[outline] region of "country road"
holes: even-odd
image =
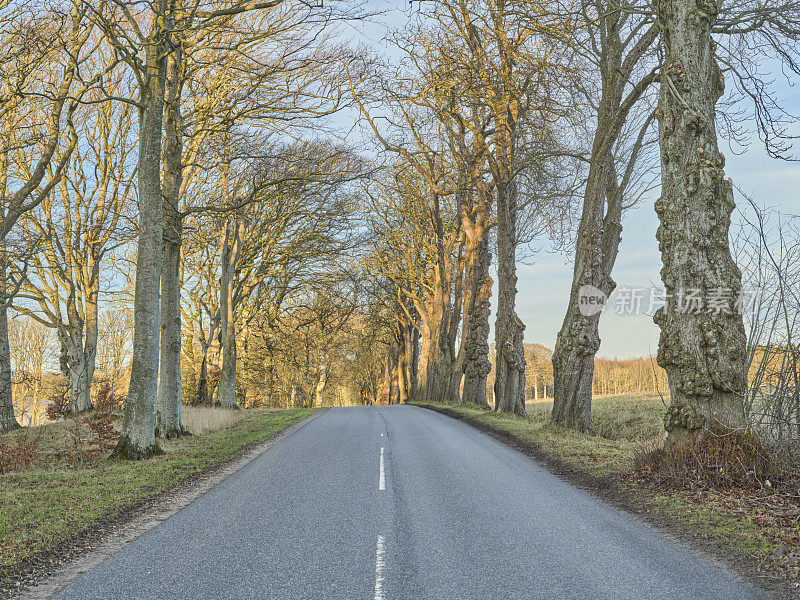
[[[565,483],[523,455],[484,434],[448,417],[410,405],[331,409],[280,442],[206,494],[69,585],[56,596],[59,600],[212,600],[237,599],[333,600],[562,599],[587,600],[609,599],[739,600],[770,597],[630,516]]]

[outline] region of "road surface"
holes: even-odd
[[[632,517],[567,484],[525,456],[463,423],[424,409],[408,406],[331,409],[314,419],[203,496],[66,587],[56,597],[60,600],[250,600],[406,600],[491,599],[591,600],[610,599],[740,600],[769,597]]]

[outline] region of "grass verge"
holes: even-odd
[[[528,404],[529,420],[461,404],[425,403],[419,405],[461,420],[510,444],[543,463],[553,472],[621,508],[638,515],[724,562],[755,583],[785,598],[800,598],[800,565],[794,562],[800,550],[798,531],[800,524],[800,507],[796,496],[800,491],[779,494],[773,490],[718,490],[700,487],[677,489],[662,486],[637,475],[634,469],[634,457],[644,446],[660,442],[664,407],[659,396],[598,399],[593,404],[593,419],[598,436],[584,435],[549,423],[550,403]]]
[[[293,423],[311,414],[315,409],[292,410],[256,410],[238,411],[233,426],[208,433],[162,442],[164,455],[138,462],[122,462],[104,459],[85,464],[71,464],[58,458],[64,453],[56,448],[68,433],[70,422],[55,423],[3,436],[6,441],[22,435],[36,443],[40,455],[29,470],[0,474],[0,591],[25,570],[81,544],[89,533],[133,513],[137,508],[235,458],[245,449],[268,439]]]

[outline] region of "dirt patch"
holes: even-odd
[[[521,440],[506,431],[444,407],[427,405],[418,405],[463,422],[495,438],[528,456],[568,483],[590,493],[616,507],[634,515],[688,546],[695,551],[719,563],[744,579],[773,594],[776,598],[793,599],[800,598],[800,590],[789,574],[772,568],[762,560],[738,549],[725,546],[720,540],[711,538],[690,525],[683,523],[674,516],[658,510],[652,503],[652,494],[657,490],[646,485],[624,480],[617,475],[597,476],[584,472],[556,456],[545,451],[537,444]]]
[[[0,579],[5,582],[0,590],[0,599],[43,600],[51,598],[60,590],[81,575],[96,566],[143,534],[182,509],[265,452],[277,442],[290,435],[321,414],[326,409],[321,409],[280,431],[266,440],[247,445],[238,450],[233,458],[208,468],[176,488],[129,507],[110,518],[82,532],[68,543],[41,554],[6,573],[0,572]]]

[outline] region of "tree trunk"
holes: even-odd
[[[567,310],[553,351],[554,399],[551,421],[584,432],[592,432],[591,407],[595,357],[601,342],[598,329],[602,306],[587,304],[591,297],[601,296],[607,299],[616,286],[611,276],[620,241],[622,199],[617,192],[613,150],[625,119],[620,119],[622,98],[628,81],[621,71],[623,60],[619,18],[614,12],[603,17],[600,62],[601,90],[589,169],[577,239],[572,286]]]
[[[226,408],[238,408],[236,396],[236,342],[234,292],[234,279],[235,271],[241,249],[241,224],[234,222],[232,226],[228,225],[223,248],[220,294],[221,331],[222,335],[221,346],[221,368],[218,399],[219,405]]]
[[[602,6],[593,43],[602,84],[582,213],[577,240],[572,287],[568,306],[552,357],[554,373],[554,403],[551,421],[585,432],[591,432],[591,405],[595,356],[600,346],[598,327],[601,314],[590,310],[591,304],[580,305],[581,300],[587,301],[591,292],[607,297],[616,287],[611,275],[620,242],[622,191],[617,186],[614,151],[630,111],[654,79],[654,71],[637,78],[637,67],[658,36],[658,26],[636,27],[631,35],[627,30],[632,26],[627,17],[608,4]],[[627,169],[631,169],[635,164],[649,123],[648,119],[631,149]],[[625,188],[629,180],[627,170],[621,184]]]
[[[91,395],[91,387],[96,366],[98,337],[98,302],[97,291],[93,290],[87,296],[85,303],[85,312],[86,320],[85,327],[86,331],[83,352],[86,364],[85,373],[85,384],[87,393],[86,402],[86,409],[92,408]]]
[[[61,352],[62,372],[68,378],[69,394],[69,411],[73,413],[83,412],[91,407],[90,392],[87,380],[87,364],[83,349],[83,341],[81,332],[78,328],[80,324],[73,326],[61,328]]]
[[[165,232],[165,241],[163,245],[164,258],[161,287],[161,344],[160,348],[161,364],[159,371],[157,409],[157,435],[161,438],[170,438],[179,437],[186,434],[181,421],[181,370],[180,267],[181,253],[180,244],[173,241],[167,241],[166,236],[180,235],[182,224],[181,218],[173,219],[168,217],[164,220],[166,226],[169,221],[169,232]],[[206,370],[205,352],[201,369]],[[207,378],[207,371],[201,374],[202,379]]]
[[[61,370],[68,379],[69,389],[69,410],[73,413],[83,412],[91,408],[90,383],[88,376],[88,365],[86,353],[85,324],[86,313],[82,316],[79,312],[75,296],[75,288],[71,286],[66,302],[67,324],[58,323],[58,333],[61,345]],[[87,295],[87,307],[92,303]]]
[[[602,304],[587,304],[589,299],[598,295],[607,300],[616,285],[611,276],[619,245],[621,228],[621,199],[618,193],[609,193],[610,181],[614,178],[612,157],[609,150],[602,162],[592,162],[586,189],[583,212],[578,234],[573,280],[568,307],[552,356],[554,383],[554,400],[551,421],[584,432],[592,432],[591,415],[591,403],[595,356],[600,347],[599,326]]]
[[[413,323],[409,325],[410,336],[408,336],[409,340],[409,364],[408,368],[409,386],[409,398],[416,400],[419,386],[420,343],[420,332],[417,326]]]
[[[465,263],[462,244],[459,250],[456,268],[450,268],[454,276],[454,288],[455,292],[453,301],[449,311],[449,320],[446,339],[449,364],[449,370],[446,388],[446,394],[443,399],[445,402],[454,403],[460,402],[461,390],[461,384],[463,377],[463,366],[465,358],[465,337],[462,330],[461,340],[456,351],[458,333],[462,323],[462,314],[464,314],[465,295],[466,291],[464,278],[465,272]]]
[[[13,402],[10,348],[8,334],[8,322],[7,311],[8,305],[6,299],[0,299],[0,432],[6,432],[21,427],[16,419]]]
[[[491,362],[489,358],[490,308],[492,280],[489,274],[491,259],[489,248],[488,205],[486,201],[482,201],[478,204],[474,223],[467,214],[464,218],[464,230],[467,237],[466,250],[466,293],[467,309],[464,324],[464,361],[462,367],[465,377],[461,401],[475,404],[483,408],[489,409],[486,393],[487,377],[491,370]]]
[[[161,168],[161,153],[167,47],[167,25],[173,17],[164,15],[165,1],[157,1],[153,24],[153,34],[146,47],[146,63],[145,84],[141,86],[139,136],[138,180],[139,186],[139,231],[134,302],[134,334],[130,382],[126,399],[121,435],[114,454],[123,458],[143,459],[161,451],[155,440],[155,414],[158,379],[160,318],[159,291],[162,260],[162,241],[163,215],[160,174]]]
[[[409,342],[407,338],[407,329],[405,324],[401,323],[396,323],[396,339],[398,351],[397,372],[398,403],[403,404],[407,403],[409,398],[408,392],[409,388],[408,372],[409,352]]]
[[[442,258],[438,264],[434,266],[434,290],[427,316],[423,321],[422,346],[418,393],[423,397],[423,401],[432,402],[440,402],[445,400],[448,386],[450,381],[450,358],[447,345],[450,305],[450,292],[449,267]]]
[[[208,404],[208,347],[204,345],[198,381],[196,403],[196,405],[203,406]]]
[[[734,304],[741,292],[741,275],[731,256],[728,237],[731,213],[734,207],[732,183],[724,178],[724,157],[718,150],[715,122],[715,104],[724,91],[724,79],[715,59],[711,31],[716,21],[719,8],[716,3],[693,0],[665,0],[658,5],[658,17],[664,50],[659,102],[662,196],[655,204],[660,223],[657,235],[663,263],[662,273],[667,301],[654,317],[661,330],[657,362],[667,371],[672,402],[665,417],[665,428],[673,440],[701,431],[717,422],[739,427],[744,424],[743,398],[746,390],[746,339],[742,316]],[[730,298],[728,310],[712,311],[708,305],[709,298],[722,294]],[[689,293],[699,297],[704,304],[697,310],[687,310]]]
[[[181,325],[180,302],[181,270],[182,218],[179,205],[182,176],[182,126],[180,108],[182,81],[182,63],[180,46],[175,46],[167,60],[163,161],[162,193],[163,221],[163,262],[161,276],[161,329],[160,362],[156,416],[156,435],[160,438],[174,438],[187,434],[181,423]]]
[[[517,280],[515,255],[516,245],[516,196],[512,184],[498,187],[497,218],[498,274],[498,302],[495,332],[496,362],[495,397],[495,410],[526,416],[524,393],[525,362],[524,355],[524,326],[515,313],[516,284]]]
[[[432,328],[428,317],[421,318],[422,326],[422,332],[418,333],[419,339],[419,346],[418,371],[417,375],[415,401],[419,402],[423,402],[427,401],[427,395],[429,388],[429,379],[430,357],[432,350],[433,343],[432,334]]]
[[[324,406],[324,392],[327,384],[328,372],[327,352],[324,348],[320,350],[317,385],[315,390],[314,403],[315,408]]]

